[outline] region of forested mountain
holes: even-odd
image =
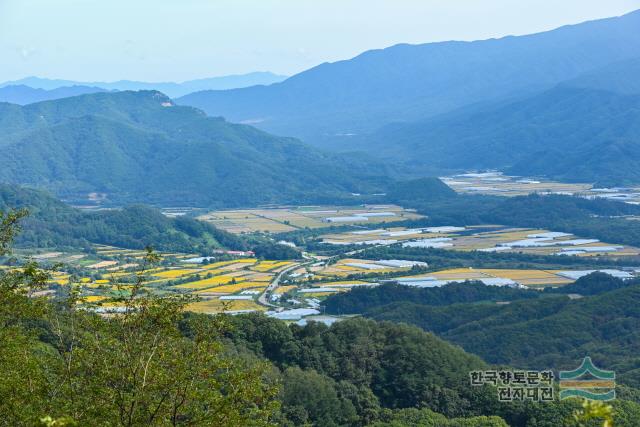
[[[500,404],[495,401],[495,390],[470,387],[468,381],[469,370],[482,369],[484,362],[443,341],[432,335],[405,325],[359,319],[349,319],[328,327],[314,322],[302,328],[294,324],[288,326],[279,321],[253,314],[232,318],[233,328],[227,336],[237,348],[246,349],[270,361],[283,372],[282,412],[285,418],[280,424],[287,426],[309,423],[316,426],[365,425],[403,427],[407,426],[460,427],[496,427],[504,425],[498,416],[514,427],[555,427],[565,424],[577,402],[567,401],[539,404]],[[634,424],[625,421],[625,416],[634,416],[639,409],[637,404],[621,400],[613,404],[621,408],[615,425],[630,426]],[[448,421],[443,417],[439,418],[431,410],[451,418],[466,417],[473,419]],[[490,414],[493,419],[481,418]]]
[[[387,200],[404,205],[409,204],[418,200],[424,202],[449,200],[457,198],[457,193],[438,178],[419,178],[410,180],[396,182],[390,185],[386,194]]]
[[[386,158],[392,158],[415,171],[425,168],[440,170],[454,170],[496,168],[518,175],[547,176],[564,180],[621,185],[640,182],[640,94],[620,94],[606,90],[573,87],[568,83],[532,97],[477,111],[463,112],[412,124],[399,124],[387,126],[371,137],[363,138],[363,146]],[[575,81],[574,85],[587,85],[587,81]],[[599,85],[595,79],[592,84]]]
[[[293,139],[276,137],[248,126],[231,124],[220,118],[212,118],[191,107],[176,106],[162,93],[142,91],[93,94],[27,105],[0,104],[0,145],[4,153],[0,160],[0,181],[44,187],[64,197],[82,197],[91,192],[105,193],[108,201],[119,203],[131,201],[169,205],[230,206],[277,202],[317,202],[351,197],[351,193],[377,190],[382,169],[364,162],[322,153]]]
[[[0,88],[15,85],[24,85],[36,89],[52,90],[70,86],[90,86],[112,91],[137,90],[154,90],[162,92],[171,97],[183,96],[192,92],[204,90],[222,90],[247,87],[257,85],[267,85],[285,80],[286,76],[279,75],[269,72],[253,72],[240,75],[232,75],[184,81],[179,83],[173,82],[146,82],[126,80],[111,82],[82,82],[78,81],[29,77],[0,84]]]
[[[408,302],[433,306],[446,306],[454,304],[487,301],[511,301],[525,299],[536,298],[542,295],[539,291],[528,289],[518,289],[507,287],[487,286],[480,282],[450,283],[442,287],[428,288],[422,288],[396,284],[387,284],[372,288],[364,287],[357,287],[347,293],[328,296],[322,303],[327,313],[339,315],[348,314],[361,314],[373,309],[393,303]]]
[[[226,248],[240,250],[249,249],[249,244],[243,239],[202,222],[187,217],[167,218],[158,210],[143,206],[130,206],[122,209],[93,212],[83,212],[67,205],[41,191],[0,184],[0,212],[6,213],[12,210],[26,209],[29,215],[20,222],[22,230],[17,239],[17,245],[21,247],[38,248],[88,248],[92,243],[111,245],[125,248],[140,249],[150,246],[159,250],[209,254],[215,248]]]
[[[399,45],[380,50],[368,51],[350,60],[323,64],[274,85],[224,91],[204,91],[179,98],[178,103],[196,106],[213,115],[221,115],[233,121],[248,121],[268,131],[300,137],[311,143],[344,147],[354,134],[368,133],[385,124],[400,121],[416,121],[475,104],[517,97],[543,90],[610,64],[640,56],[640,11],[620,17],[589,22],[534,35],[470,42],[448,42],[417,45]],[[390,146],[395,145],[395,140],[385,141]]]
[[[38,88],[34,88],[24,85],[11,85],[9,86],[0,87],[0,102],[4,102],[23,105],[44,101],[51,100],[92,93],[103,92],[107,90],[98,87],[84,86],[66,86],[48,90]]]
[[[513,301],[508,304],[495,304],[495,297],[487,293],[484,302],[472,302],[456,287],[446,287],[439,293],[450,293],[449,300],[456,299],[461,302],[450,305],[441,305],[442,296],[435,300],[425,289],[421,298],[414,298],[420,291],[413,291],[414,299],[400,298],[397,302],[383,303],[380,294],[385,288],[359,291],[359,298],[369,302],[369,308],[364,307],[368,304],[362,301],[354,302],[349,295],[331,297],[326,308],[338,309],[343,312],[362,313],[370,318],[414,324],[434,333],[447,340],[460,345],[467,351],[479,355],[489,362],[541,369],[552,367],[559,369],[570,368],[585,355],[590,355],[595,362],[617,371],[623,383],[636,386],[640,383],[640,360],[638,356],[640,321],[640,286],[637,281],[620,285],[600,276],[585,278],[567,291],[571,292],[604,279],[599,293],[573,300],[564,296],[551,296]],[[505,294],[504,302],[516,295]]]

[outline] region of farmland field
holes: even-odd
[[[355,207],[318,206],[287,207],[266,209],[229,210],[209,212],[197,218],[211,223],[217,227],[233,233],[243,233],[260,232],[275,233],[307,228],[319,228],[334,225],[372,224],[395,221],[417,219],[423,217],[410,210],[407,210],[395,205],[365,205],[367,206]]]
[[[595,188],[592,184],[584,183],[564,183],[541,178],[517,177],[505,175],[500,172],[494,171],[481,173],[469,173],[440,178],[442,181],[457,192],[465,194],[481,194],[503,196],[519,196],[534,193],[549,194],[575,195],[587,198],[602,198],[634,204],[640,204],[640,187],[625,188],[621,187],[607,188]]]
[[[491,252],[514,252],[539,255],[561,255],[585,257],[594,256],[640,256],[640,249],[632,246],[601,242],[597,239],[573,235],[569,233],[560,233],[542,229],[518,228],[495,225],[480,225],[467,227],[430,227],[410,229],[394,228],[328,234],[321,236],[324,243],[335,245],[388,245],[400,243],[405,247],[426,248],[437,248],[453,250]]]
[[[340,292],[347,292],[356,287],[376,286],[387,281],[395,281],[411,286],[439,286],[454,281],[478,280],[489,284],[533,287],[560,286],[570,283],[584,272],[576,271],[513,269],[480,269],[462,268],[433,271],[423,262],[384,259],[330,258],[312,255],[311,260],[297,265],[295,261],[265,260],[247,257],[200,262],[194,254],[160,253],[161,264],[145,270],[145,290],[158,295],[191,294],[200,300],[189,305],[189,310],[202,313],[264,311],[269,305],[282,308],[317,308],[323,299]],[[637,255],[640,251],[636,248],[600,242],[595,240],[547,230],[486,225],[470,227],[385,228],[382,222],[367,229],[319,236],[324,241],[336,245],[369,244],[381,245],[394,243],[419,247],[439,247],[464,251],[499,251],[533,253],[547,255],[569,251],[574,256],[607,255]],[[34,257],[45,263],[63,262],[72,269],[56,271],[50,279],[51,292],[57,287],[75,286],[79,290],[82,303],[100,310],[110,310],[118,307],[115,297],[128,296],[145,252],[106,246],[95,246],[93,252],[81,253],[47,250],[21,255]],[[296,266],[281,278],[280,286],[266,294],[269,304],[258,300],[278,273]],[[277,215],[272,213],[270,217],[283,219],[287,214],[282,212]],[[326,210],[316,215],[328,215]]]
[[[144,286],[146,290],[157,295],[190,294],[203,299],[188,308],[198,312],[213,313],[224,310],[237,311],[265,309],[257,303],[257,299],[278,272],[291,265],[292,261],[259,260],[255,258],[236,258],[207,263],[196,263],[191,260],[198,259],[193,254],[165,253],[159,252],[161,264],[144,270]],[[56,287],[67,287],[72,286],[79,290],[82,303],[93,307],[109,309],[119,306],[114,302],[113,297],[127,294],[138,276],[141,265],[141,258],[146,252],[125,249],[109,246],[95,245],[91,253],[83,253],[43,250],[19,251],[20,257],[25,259],[32,258],[36,259],[44,265],[62,263],[62,268],[52,273],[49,282],[50,289],[46,292],[54,291]],[[219,300],[221,296],[238,299],[225,301]],[[2,266],[3,271],[12,268],[8,266]]]
[[[255,302],[248,300],[240,300],[222,301],[218,299],[211,299],[209,300],[205,300],[190,304],[187,308],[190,311],[198,313],[205,313],[210,314],[223,312],[246,311],[263,311],[266,309]]]

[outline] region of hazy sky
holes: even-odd
[[[640,8],[640,0],[152,0],[0,0],[0,82],[32,75],[89,81],[100,80],[135,79],[151,81],[188,79],[262,70],[292,74],[323,62],[348,58],[368,49],[384,47],[398,43],[419,43],[447,40],[468,40],[537,32],[587,20],[619,15]]]

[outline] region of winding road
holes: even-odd
[[[277,274],[272,282],[268,286],[263,293],[259,296],[258,301],[259,304],[270,307],[276,307],[278,306],[271,303],[267,300],[267,294],[274,291],[279,285],[279,283],[282,277],[289,272],[296,269],[312,263],[317,261],[305,254],[302,256],[309,261],[294,264],[288,267]]]

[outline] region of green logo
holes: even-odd
[[[578,397],[590,400],[599,401],[607,401],[615,399],[616,395],[615,390],[615,373],[612,371],[606,371],[595,367],[590,357],[585,357],[579,367],[572,371],[559,371],[560,384],[560,399],[564,399],[572,397]]]

